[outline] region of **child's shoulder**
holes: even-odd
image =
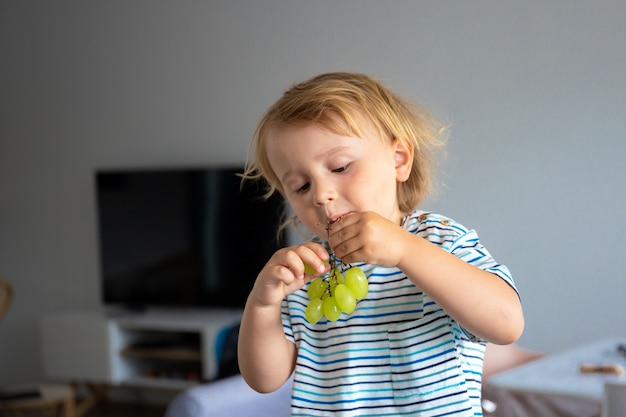
[[[453,219],[439,213],[430,211],[415,210],[407,216],[402,226],[410,232],[426,237],[432,241],[442,240],[447,241],[456,237],[468,234],[470,230]]]
[[[423,225],[433,227],[445,227],[460,228],[464,230],[468,229],[453,219],[439,213],[431,211],[415,210],[406,217],[403,224],[406,226],[409,225]]]

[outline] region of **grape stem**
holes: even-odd
[[[335,254],[333,250],[328,246],[329,254],[329,261],[330,271],[328,283],[332,285],[329,285],[327,290],[330,295],[332,286],[338,284],[338,279],[336,269],[337,259]],[[331,240],[330,239],[330,232],[332,229],[332,225],[337,221],[341,220],[342,216],[333,221],[328,221],[326,226],[327,236],[327,241]],[[343,261],[341,267],[343,272]]]

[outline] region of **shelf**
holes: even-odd
[[[191,381],[179,379],[165,378],[139,377],[132,377],[124,380],[123,384],[129,386],[136,386],[143,387],[164,389],[183,390],[199,384],[201,381]]]
[[[202,361],[202,353],[200,349],[182,348],[177,349],[175,348],[150,348],[126,347],[121,350],[120,354],[127,357],[150,359],[156,359],[178,361],[185,361],[198,362]]]
[[[80,379],[118,385],[140,386],[180,390],[217,377],[219,365],[215,350],[220,331],[230,328],[241,320],[241,311],[207,311],[206,313],[193,315],[161,312],[117,314],[112,315],[84,312],[71,312],[47,317],[42,320],[42,338],[44,342],[44,363],[47,375],[52,378],[75,380]]]

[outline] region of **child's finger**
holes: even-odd
[[[298,246],[296,250],[303,264],[304,272],[309,275],[318,276],[326,272],[328,267],[329,255],[326,249],[322,245],[312,242],[308,242],[308,243]]]

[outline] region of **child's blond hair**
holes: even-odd
[[[279,179],[269,163],[266,151],[266,143],[273,129],[300,123],[313,123],[339,135],[364,137],[364,127],[373,127],[382,141],[396,139],[410,142],[414,150],[413,166],[408,180],[397,185],[398,205],[401,211],[407,213],[415,209],[430,190],[435,162],[434,151],[443,145],[443,126],[421,107],[398,97],[379,82],[366,75],[356,73],[332,72],[319,75],[291,87],[269,108],[259,123],[251,142],[246,168],[243,176],[247,179],[265,179],[268,185],[268,196],[278,190],[282,195],[284,191]]]

